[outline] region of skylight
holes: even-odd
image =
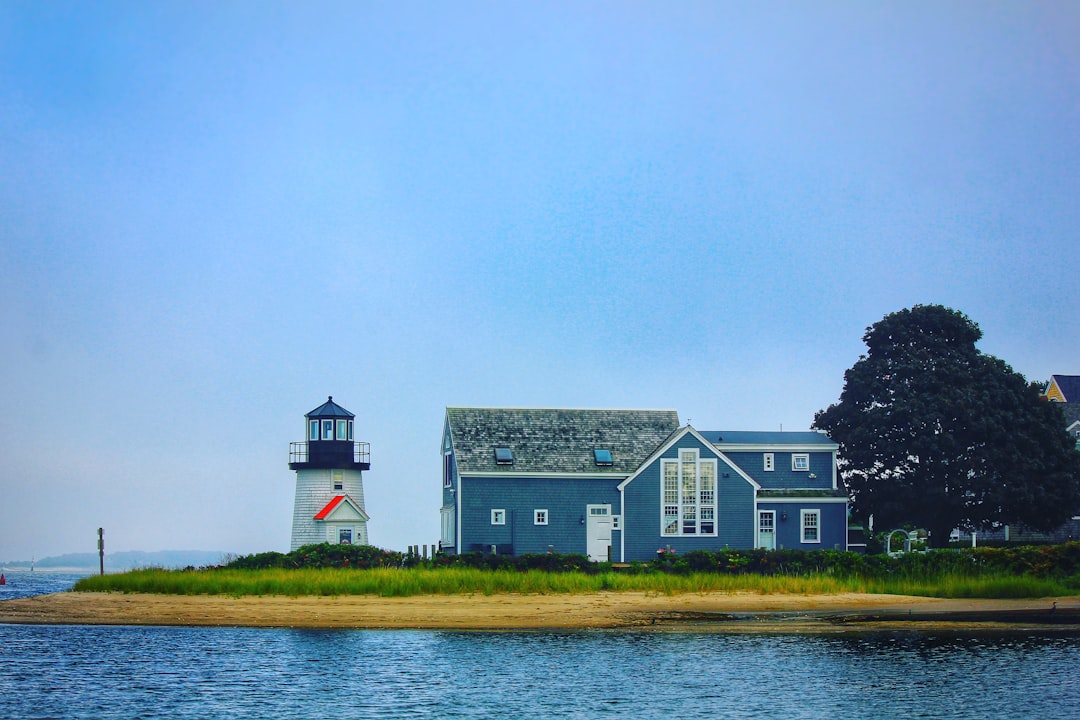
[[[613,465],[613,460],[611,451],[608,449],[594,449],[595,464],[599,466],[609,466]]]
[[[501,465],[513,465],[513,457],[511,449],[507,447],[497,447],[494,449],[496,464]]]

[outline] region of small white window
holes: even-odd
[[[309,440],[319,440],[319,420],[311,420],[309,424]]]
[[[809,454],[792,454],[792,471],[809,471]]]
[[[452,457],[450,454],[444,454],[444,479],[443,488],[452,488],[452,476],[453,472]]]
[[[535,509],[534,512],[534,525],[548,525],[548,510],[544,509]]]
[[[348,545],[352,544],[353,538],[353,532],[351,528],[340,528],[339,531],[339,544],[344,544]]]
[[[347,440],[348,437],[347,432],[347,422],[344,420],[337,420],[337,440]]]
[[[343,470],[336,469],[331,471],[332,477],[332,486],[335,491],[339,491],[343,490]]]
[[[505,525],[506,515],[505,509],[491,509],[491,525]]]
[[[774,471],[775,467],[775,460],[774,453],[764,453],[764,471],[770,472]]]
[[[612,530],[621,530],[621,515],[612,515]]]
[[[820,510],[801,510],[801,542],[806,543],[820,543]]]

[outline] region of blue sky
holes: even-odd
[[[700,429],[803,429],[840,394],[843,372],[859,358],[863,330],[887,313],[918,303],[942,303],[968,313],[985,331],[981,347],[1033,380],[1080,372],[1075,261],[1080,225],[1080,7],[1070,2],[599,2],[551,3],[0,2],[0,374],[5,461],[0,471],[0,561],[94,549],[99,525],[111,550],[205,549],[241,553],[288,549],[294,477],[287,467],[288,443],[303,439],[303,415],[330,396],[357,415],[358,437],[372,443],[372,469],[364,479],[372,544],[396,549],[437,541],[441,462],[438,446],[445,406],[673,408]]]

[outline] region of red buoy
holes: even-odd
[[[1,573],[0,574],[0,585],[4,585],[6,584],[6,580],[5,576]]]

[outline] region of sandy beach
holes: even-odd
[[[0,623],[220,626],[389,629],[394,628],[476,630],[625,628],[681,629],[690,627],[728,632],[831,632],[895,627],[974,628],[1052,628],[1080,632],[1080,597],[1013,600],[955,600],[872,594],[806,595],[692,594],[671,596],[640,593],[603,593],[572,595],[421,596],[405,598],[362,596],[332,597],[246,597],[66,592],[0,602]]]

